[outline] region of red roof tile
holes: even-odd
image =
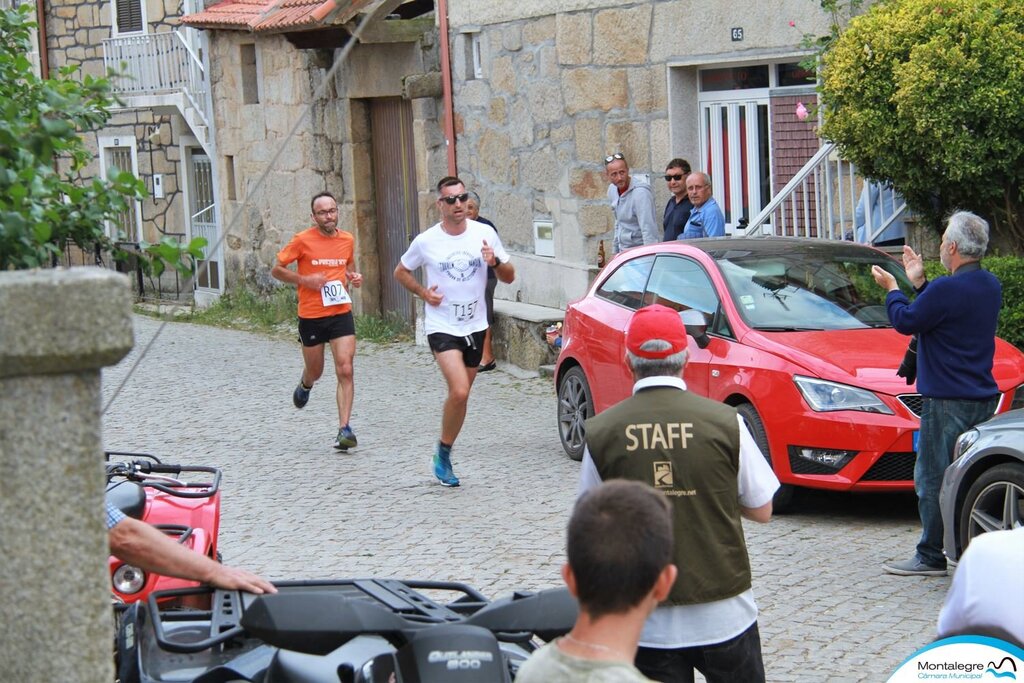
[[[371,0],[222,0],[201,11],[181,17],[181,23],[197,28],[244,30],[255,32],[277,32],[287,30],[310,29],[333,23],[337,20],[346,21]]]

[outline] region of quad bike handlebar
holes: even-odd
[[[125,481],[131,481],[179,498],[206,498],[215,495],[219,490],[221,478],[221,470],[215,467],[195,465],[164,464],[160,459],[153,455],[145,453],[114,451],[105,451],[107,482],[119,478]],[[212,480],[198,481],[185,481],[180,478],[183,473],[201,473],[211,475]],[[128,459],[112,460],[112,457]]]

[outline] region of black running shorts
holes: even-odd
[[[428,344],[432,351],[436,353],[446,351],[457,350],[462,352],[464,365],[468,368],[477,368],[482,358],[482,347],[486,329],[466,336],[456,336],[443,333],[433,333],[428,336]]]
[[[355,334],[353,315],[350,311],[342,314],[320,318],[298,318],[298,333],[303,346],[309,347],[316,346],[326,343],[333,339]]]

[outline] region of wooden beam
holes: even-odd
[[[434,30],[435,22],[432,16],[403,20],[392,20],[372,21],[365,27],[359,37],[359,42],[364,44],[387,43],[404,43],[417,42],[423,34]],[[350,22],[347,26],[353,33],[357,22]]]

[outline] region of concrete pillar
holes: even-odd
[[[14,681],[100,682],[113,680],[112,649],[113,624],[108,577],[100,414],[100,369],[123,358],[133,346],[130,286],[125,276],[100,268],[0,272],[0,608],[0,679]]]

